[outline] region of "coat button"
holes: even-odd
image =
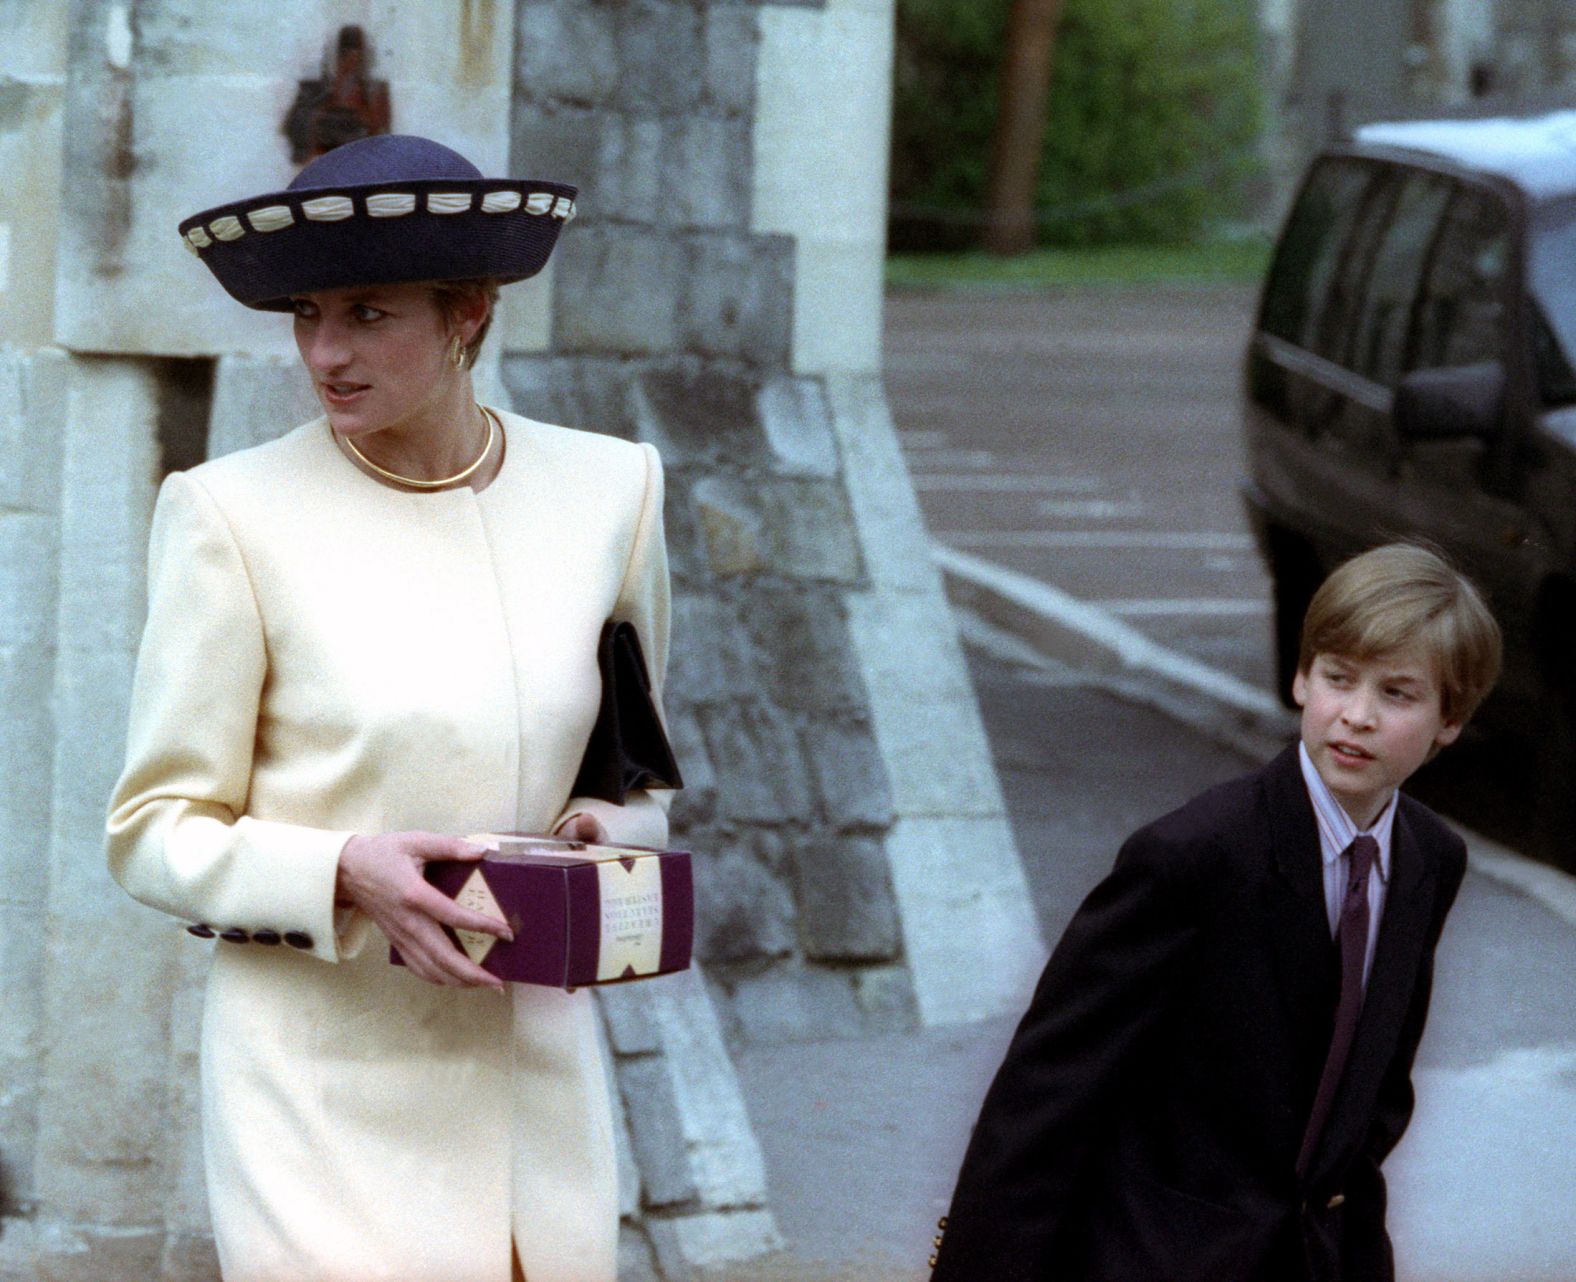
[[[933,1245],[938,1248],[943,1244],[943,1238],[940,1233],[933,1238]]]
[[[301,931],[288,931],[282,937],[284,943],[294,948],[302,950],[312,950],[314,943],[312,937],[309,933]]]
[[[246,943],[250,941],[250,933],[244,929],[235,927],[224,930],[219,933],[219,938],[227,942],[236,943]]]
[[[1344,1194],[1338,1193],[1329,1198],[1325,1208],[1329,1210],[1334,1210],[1343,1205],[1346,1200]]]
[[[948,1217],[944,1215],[938,1219],[937,1224],[938,1229],[945,1231],[948,1223]]]
[[[189,925],[186,929],[188,933],[199,938],[208,939],[214,938],[216,933],[212,927],[204,923]]]
[[[276,931],[270,928],[265,928],[253,932],[251,937],[253,942],[259,944],[273,946],[281,943],[281,935]]]
[[[933,1269],[936,1267],[938,1258],[937,1254],[931,1254],[928,1260],[929,1267]]]

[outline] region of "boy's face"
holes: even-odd
[[[1424,652],[1404,649],[1361,661],[1323,652],[1315,656],[1308,671],[1295,675],[1293,696],[1301,711],[1301,737],[1320,777],[1360,829],[1368,826],[1387,802],[1391,793],[1437,749],[1456,740],[1461,725],[1443,720],[1441,694],[1432,662]]]

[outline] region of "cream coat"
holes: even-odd
[[[666,810],[644,792],[622,807],[568,796],[600,696],[595,642],[609,616],[636,623],[659,691],[669,646],[661,471],[654,449],[505,415],[508,454],[488,489],[405,494],[369,479],[340,454],[321,419],[270,443],[169,476],[160,493],[151,536],[149,616],[135,676],[126,767],[111,804],[108,850],[112,873],[137,899],[192,923],[309,934],[312,947],[215,942],[206,992],[201,1054],[205,1157],[215,1233],[226,1282],[508,1282],[512,1231],[529,1282],[608,1282],[615,1277],[617,1197],[609,1099],[590,996],[512,984],[508,994],[432,986],[387,962],[387,941],[364,917],[333,905],[338,852],[352,832],[547,830],[577,809],[595,812],[618,841],[663,845]]]

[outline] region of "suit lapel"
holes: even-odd
[[[1321,1032],[1308,1026],[1328,1017],[1333,1008],[1330,966],[1331,941],[1325,897],[1318,832],[1295,746],[1275,758],[1266,768],[1263,778],[1269,810],[1274,871],[1266,909],[1283,1006],[1295,1043],[1300,1045],[1310,1034],[1317,1039]]]
[[[1391,870],[1376,949],[1354,1042],[1333,1107],[1313,1163],[1315,1173],[1345,1149],[1360,1142],[1367,1120],[1372,1116],[1383,1074],[1394,1052],[1414,989],[1432,915],[1434,868],[1402,811],[1398,813],[1392,835]]]

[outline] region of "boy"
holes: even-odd
[[[1500,632],[1473,587],[1430,551],[1397,543],[1368,552],[1342,565],[1315,594],[1304,623],[1294,696],[1301,709],[1301,742],[1249,777],[1213,789],[1129,838],[1110,873],[1078,910],[1051,959],[982,1108],[932,1262],[934,1282],[1386,1282],[1394,1277],[1380,1164],[1403,1132],[1413,1106],[1409,1074],[1428,1008],[1434,948],[1466,867],[1463,841],[1397,786],[1458,734],[1499,673]]]

